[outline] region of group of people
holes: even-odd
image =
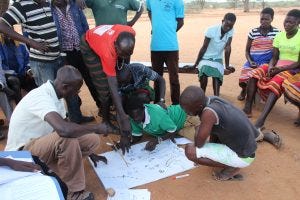
[[[238,100],[246,99],[245,107],[242,111],[226,101],[218,97],[223,80],[223,75],[232,73],[236,70],[230,65],[231,44],[236,16],[232,13],[226,13],[221,24],[209,28],[205,34],[205,38],[194,65],[189,67],[198,68],[200,87],[193,86],[187,87],[180,95],[180,87],[178,75],[178,65],[179,57],[177,33],[184,25],[184,5],[182,0],[162,1],[147,0],[146,5],[152,27],[151,38],[151,57],[152,69],[140,64],[130,62],[130,57],[133,53],[135,42],[135,32],[132,27],[143,12],[143,4],[137,0],[109,1],[83,0],[52,0],[51,4],[45,0],[16,0],[3,15],[0,21],[0,32],[12,40],[20,41],[29,46],[29,65],[19,74],[33,76],[37,88],[32,90],[24,97],[19,99],[10,119],[7,144],[4,150],[27,150],[45,162],[68,186],[68,199],[93,199],[93,194],[85,190],[85,178],[82,158],[88,155],[95,164],[106,159],[96,154],[100,142],[98,134],[120,133],[120,140],[118,145],[124,153],[129,150],[130,145],[140,140],[143,133],[147,133],[155,137],[147,143],[145,148],[151,152],[163,139],[173,139],[186,121],[187,115],[198,116],[201,123],[195,130],[194,143],[186,146],[185,151],[187,158],[199,164],[223,168],[214,174],[217,180],[243,179],[239,169],[248,166],[255,160],[256,141],[265,140],[279,146],[279,139],[276,134],[268,132],[262,133],[261,129],[268,114],[283,91],[282,84],[286,88],[285,92],[287,99],[299,105],[299,99],[300,33],[298,29],[300,18],[300,10],[294,9],[287,14],[284,24],[286,32],[280,32],[271,26],[274,13],[269,7],[261,12],[261,27],[252,30],[249,36],[246,49],[247,67],[252,69],[243,70],[242,75],[244,79],[240,83],[242,90]],[[99,114],[102,118],[102,124],[82,124],[94,120],[94,116],[84,116],[80,111],[81,100],[78,94],[84,80],[99,110]],[[266,96],[267,102],[264,110],[254,126],[249,119],[257,86],[261,91],[268,90]],[[166,85],[163,77],[164,63],[167,66],[170,78],[171,106],[165,106],[165,97]],[[82,9],[86,6],[92,9],[97,27],[90,29]],[[208,77],[212,77],[213,81],[214,97],[204,96]],[[12,27],[16,24],[21,24],[27,36],[20,35]],[[117,127],[112,123],[111,108],[113,104],[116,112]],[[137,11],[131,21],[127,21],[127,10]],[[12,166],[11,160],[3,160],[0,165],[7,163]],[[154,89],[150,88],[149,81],[154,81]],[[10,55],[8,65],[13,62]],[[223,51],[225,60],[225,68],[223,64]],[[67,110],[63,100],[66,100]]]

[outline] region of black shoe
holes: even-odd
[[[82,116],[82,117],[79,123],[86,123],[94,121],[96,119],[92,116]]]

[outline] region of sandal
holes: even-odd
[[[278,133],[273,130],[270,131],[275,134],[276,138],[275,136],[275,140],[273,144],[274,145],[276,149],[280,149],[282,145],[282,139]]]
[[[239,174],[234,175],[230,177],[223,178],[219,178],[220,175],[218,175],[222,172],[214,172],[213,175],[214,179],[218,181],[240,181],[244,180],[244,179],[243,175]]]

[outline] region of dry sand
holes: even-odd
[[[290,104],[284,104],[283,98],[280,98],[268,118],[265,124],[267,128],[275,130],[280,133],[284,141],[283,149],[279,151],[269,144],[265,143],[259,143],[255,161],[250,167],[246,168],[241,171],[245,178],[243,182],[217,182],[211,178],[212,169],[207,167],[201,166],[188,172],[191,176],[181,179],[175,180],[168,178],[138,187],[139,188],[146,188],[151,190],[151,200],[180,200],[185,199],[189,200],[204,199],[270,199],[274,200],[289,199],[299,199],[300,193],[300,144],[300,128],[294,127],[293,122],[297,116],[297,111],[296,107]],[[235,73],[225,77],[224,83],[221,89],[221,96],[235,104],[237,107],[242,108],[243,104],[235,99],[239,93],[238,79],[241,67],[245,61],[244,53],[247,36],[250,29],[259,25],[259,11],[257,10],[245,13],[239,10],[216,10],[205,10],[198,14],[186,15],[185,20],[185,24],[178,34],[180,47],[180,62],[194,62],[204,39],[204,32],[207,27],[221,22],[223,15],[227,12],[234,12],[237,16],[232,46],[231,62],[237,69]],[[134,27],[136,31],[136,47],[131,60],[146,61],[150,61],[150,49],[149,51],[151,26],[146,14],[143,14],[142,18],[138,21]],[[93,170],[87,161],[85,162],[87,189],[93,192],[97,200],[106,199],[104,189],[100,186],[99,181]],[[82,111],[88,115],[92,112],[97,112],[95,103],[92,100],[85,85],[80,94],[83,100]],[[198,79],[196,74],[180,74],[181,90],[190,85],[199,85]],[[289,9],[275,9],[275,16],[273,25],[283,30],[283,22],[285,15]],[[255,120],[263,108],[263,104],[257,103],[254,108],[252,120]],[[108,139],[100,138],[103,142],[98,152],[100,153],[109,149],[105,144]],[[208,95],[212,95],[211,80],[206,91]],[[169,84],[167,84],[167,103],[170,103],[169,92]],[[0,149],[3,149],[6,142],[5,140],[0,142]],[[168,77],[166,73],[165,77],[168,83]]]

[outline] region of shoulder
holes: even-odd
[[[160,113],[164,113],[167,111],[160,106],[156,104],[145,104],[145,108],[146,107],[149,112],[150,110],[149,115],[151,111],[151,113],[155,113],[155,115],[159,114]]]
[[[207,31],[215,31],[221,28],[221,25],[212,25],[214,26],[209,26],[207,29]]]

